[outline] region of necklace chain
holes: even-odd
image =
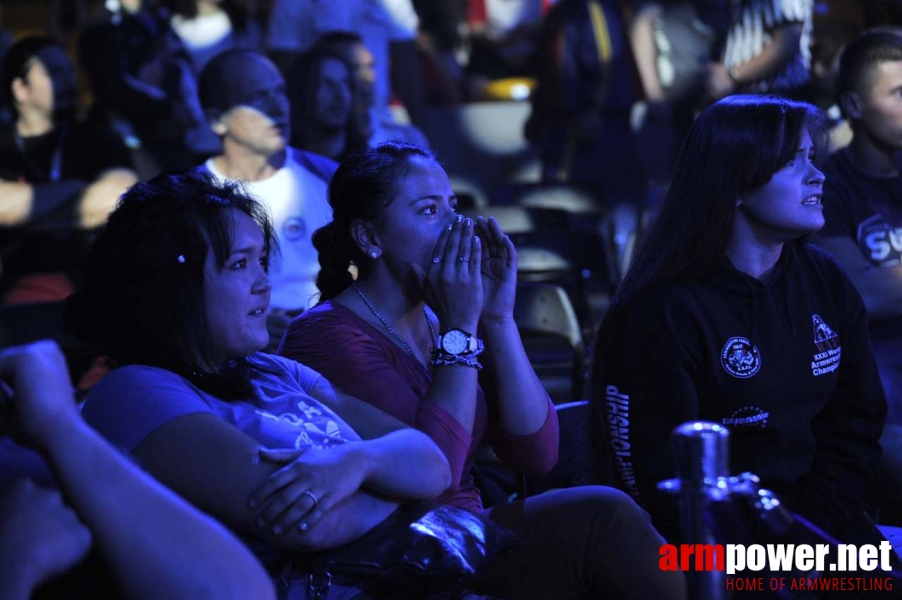
[[[352,282],[352,286],[357,294],[367,307],[389,333],[400,343],[404,350],[418,362],[421,362],[411,347],[397,331],[382,315],[371,303],[359,287],[356,282]],[[433,324],[424,307],[423,314],[429,328],[432,339],[434,344],[437,337]]]

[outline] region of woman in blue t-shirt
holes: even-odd
[[[257,352],[267,344],[266,316],[271,288],[266,269],[270,253],[276,249],[271,225],[262,207],[233,184],[216,184],[207,173],[190,172],[180,175],[163,175],[130,188],[97,240],[86,263],[83,288],[69,302],[68,319],[75,334],[101,348],[115,369],[94,388],[84,407],[84,417],[113,444],[137,458],[147,471],[203,510],[215,516],[241,534],[270,569],[289,552],[322,550],[354,540],[384,521],[404,501],[433,499],[450,484],[448,462],[430,439],[364,403],[337,392],[322,376],[293,362]]]

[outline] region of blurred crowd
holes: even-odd
[[[429,108],[484,101],[531,102],[532,108],[522,133],[541,157],[541,181],[580,185],[611,205],[642,206],[668,179],[679,141],[700,108],[731,93],[775,93],[812,102],[840,118],[832,92],[836,58],[841,46],[867,27],[899,22],[900,2],[831,0],[449,0],[435,1],[391,0],[119,0],[99,6],[91,2],[49,5],[46,43],[32,41],[5,57],[0,124],[0,188],[6,201],[0,211],[0,227],[4,228],[0,290],[5,303],[60,299],[72,290],[65,278],[85,248],[86,240],[128,184],[168,169],[201,164],[222,150],[199,84],[201,71],[218,53],[237,48],[255,50],[271,59],[286,82],[291,146],[339,161],[353,151],[395,138],[426,147],[442,146],[441,129],[429,126]],[[14,40],[34,31],[3,31],[0,52],[5,54]],[[26,241],[40,235],[39,247]],[[40,68],[28,69],[38,56]]]

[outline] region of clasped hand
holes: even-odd
[[[270,529],[273,534],[281,535],[295,528],[302,532],[308,531],[318,523],[329,510],[358,491],[365,480],[364,462],[356,451],[360,443],[351,442],[325,449],[260,449],[260,458],[268,462],[286,465],[281,469],[275,472],[250,496],[248,503],[251,510],[260,507],[256,522],[258,527]]]
[[[435,311],[443,327],[459,327],[474,331],[479,319],[500,319],[512,316],[516,285],[516,252],[509,238],[503,233],[495,220],[478,217],[475,221],[459,216],[457,220],[442,231],[434,250],[432,262],[425,274],[420,274],[423,284],[426,303]]]

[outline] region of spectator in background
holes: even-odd
[[[301,56],[292,67],[288,77],[289,95],[291,107],[292,143],[294,147],[321,155],[339,162],[349,154],[366,148],[370,132],[364,129],[358,114],[354,112],[355,93],[357,82],[352,68],[340,55],[315,46],[312,51]]]
[[[664,167],[668,179],[679,143],[697,113],[708,99],[705,90],[706,77],[709,63],[713,61],[726,29],[729,13],[728,6],[721,0],[657,0],[640,2],[633,14],[630,25],[630,38],[645,96],[646,118],[663,125],[668,134],[672,133],[676,141],[668,149],[668,158]]]
[[[406,114],[406,121],[422,130],[426,128],[425,95],[418,41],[419,27],[419,18],[411,0],[379,0],[388,15],[394,32],[389,46],[389,59],[390,93],[389,102],[397,109],[402,109]],[[383,119],[388,118],[393,121],[398,121],[391,112],[383,113]]]
[[[428,103],[439,105],[451,105],[459,103],[462,97],[464,77],[463,66],[459,60],[463,47],[463,39],[462,32],[465,27],[465,5],[458,0],[412,0],[420,22],[417,43],[424,66],[424,92]]]
[[[62,47],[48,38],[28,37],[20,40],[7,51],[2,64],[2,93],[13,115],[13,122],[0,129],[0,222],[3,271],[0,281],[0,294],[5,304],[61,300],[73,291],[73,278],[91,238],[91,230],[103,224],[121,194],[136,181],[128,152],[113,133],[95,125],[86,125],[74,119],[77,95],[74,67]]]
[[[225,50],[237,47],[258,50],[262,50],[264,42],[262,28],[255,15],[250,13],[238,6],[234,0],[159,0],[160,5],[167,9],[171,16],[169,22],[171,27],[179,37],[186,50],[191,57],[196,72],[200,72],[209,60]]]
[[[169,25],[169,15],[152,0],[112,0],[103,12],[82,30],[79,42],[79,58],[95,98],[89,119],[112,127],[136,154],[135,162],[142,177],[150,176],[162,170],[192,165],[219,151],[218,142],[206,122],[198,100],[196,74],[190,57],[178,36]]]
[[[384,140],[379,133],[382,123],[389,124],[395,121],[389,108],[392,92],[397,94],[402,104],[411,108],[409,116],[415,125],[422,126],[423,91],[419,79],[419,69],[412,57],[417,22],[415,13],[401,9],[409,6],[409,0],[345,0],[341,2],[323,2],[315,0],[275,0],[270,17],[268,36],[269,50],[299,53],[306,52],[325,35],[336,32],[351,32],[360,36],[360,40],[372,57],[372,97],[368,106],[376,142]],[[402,47],[396,47],[396,56],[401,56],[399,78],[392,78],[391,46],[393,42],[402,42]],[[392,90],[392,82],[404,84]]]
[[[429,143],[422,131],[414,125],[405,125],[390,119],[386,119],[384,111],[373,110],[377,103],[377,85],[380,77],[377,60],[364,43],[360,35],[350,32],[335,31],[324,35],[317,43],[317,47],[339,54],[351,66],[355,75],[354,88],[354,108],[359,128],[367,138],[369,147],[388,140],[400,140],[425,148],[429,147]]]
[[[284,80],[275,65],[261,54],[249,50],[233,49],[219,55],[205,67],[200,79],[200,96],[212,129],[222,141],[222,153],[206,161],[204,167],[220,181],[241,181],[250,194],[259,199],[270,211],[279,245],[278,253],[271,256],[269,274],[273,286],[267,322],[270,333],[270,349],[276,348],[288,323],[305,309],[314,304],[318,294],[315,281],[319,266],[311,238],[314,231],[331,220],[331,211],[326,197],[327,187],[338,164],[323,157],[287,146],[291,129],[289,104]]]
[[[275,599],[274,589],[261,565],[245,547],[218,522],[189,505],[126,458],[82,420],[73,397],[63,355],[53,342],[46,341],[0,350],[0,382],[15,395],[0,399],[0,554],[0,596],[6,600],[27,600],[31,598],[102,598],[212,600]],[[39,476],[50,466],[56,479],[49,484],[35,485],[29,471],[19,471],[24,460],[36,463]],[[17,434],[42,454],[46,463],[5,436]],[[103,561],[104,570],[84,562],[92,547]],[[54,587],[41,586],[55,580]],[[21,475],[10,480],[10,473]]]
[[[468,0],[467,5],[468,42],[470,47],[466,68],[470,98],[479,99],[485,86],[493,80],[514,77],[536,77],[535,60],[540,43],[542,22],[548,10],[555,2],[551,0]]]
[[[572,184],[589,189],[600,200],[612,207],[611,218],[617,265],[626,264],[630,235],[636,231],[640,210],[645,202],[647,175],[630,120],[631,108],[641,97],[641,87],[624,21],[624,5],[622,0],[561,0],[547,15],[544,28],[537,86],[532,95],[532,111],[526,123],[524,134],[529,141],[539,146],[542,164],[542,183]]]
[[[837,88],[842,109],[852,126],[853,137],[849,146],[833,154],[823,166],[827,176],[823,200],[826,223],[821,235],[823,246],[835,255],[863,297],[869,321],[871,342],[887,397],[889,410],[881,441],[884,449],[881,482],[880,522],[894,525],[902,525],[902,177],[900,157],[902,145],[902,36],[899,30],[875,29],[865,33],[846,47],[841,56]]]
[[[810,49],[814,4],[814,0],[728,0],[730,11],[730,21],[721,60],[708,64],[707,91],[711,101],[735,93],[774,93],[792,97],[801,97],[807,93],[806,87],[810,82],[811,56]]]
[[[542,181],[547,182],[570,182],[591,187],[602,197],[612,201],[640,202],[644,194],[644,173],[630,126],[630,109],[641,93],[623,18],[621,0],[562,0],[549,13],[545,23],[538,86],[533,95],[533,109],[526,126],[526,138],[540,145],[542,158]]]

